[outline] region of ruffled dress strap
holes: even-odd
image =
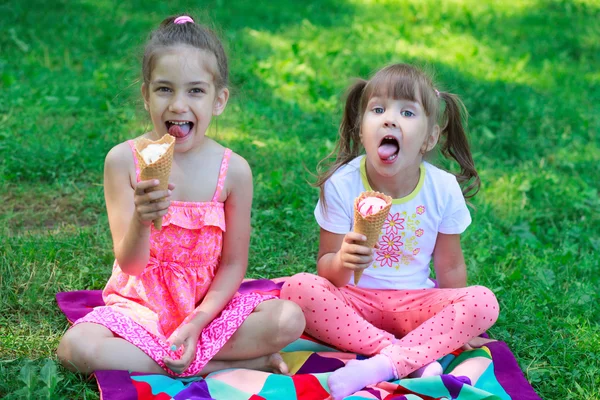
[[[127,142],[129,145],[131,149],[135,165],[136,173],[136,181],[139,182],[140,180],[140,172],[139,163],[135,153],[136,151],[135,145],[135,141],[133,140],[128,140]]]
[[[221,164],[218,181],[215,193],[212,199],[212,202],[218,202],[223,188],[228,168],[229,162],[232,152],[232,150],[226,147]]]

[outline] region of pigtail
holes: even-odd
[[[447,158],[451,157],[459,163],[461,169],[460,173],[456,174],[457,179],[463,188],[463,194],[466,199],[473,197],[478,193],[481,184],[480,179],[475,167],[465,130],[467,114],[466,108],[460,98],[454,94],[445,92],[439,92],[439,97],[445,101],[445,108],[443,118],[445,123],[440,134],[445,137],[441,151],[443,155]]]
[[[364,89],[367,83],[367,81],[361,79],[351,86],[347,92],[345,105],[342,119],[339,130],[339,137],[335,147],[331,153],[318,163],[317,170],[318,172],[317,181],[312,185],[320,188],[320,199],[324,209],[326,212],[327,207],[324,195],[324,186],[326,181],[342,166],[346,164],[359,155],[362,147],[360,139],[361,102]],[[328,162],[335,156],[335,162]]]

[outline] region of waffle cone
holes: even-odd
[[[380,235],[382,227],[388,215],[392,205],[392,198],[382,193],[374,191],[364,191],[354,200],[354,231],[367,236],[366,245],[373,248],[377,242]],[[366,197],[377,197],[386,201],[386,206],[384,207],[377,213],[364,217],[358,210],[359,203]],[[354,281],[356,285],[361,277],[364,270],[354,272]]]
[[[138,161],[140,172],[140,178],[143,182],[145,180],[158,179],[160,184],[149,191],[166,190],[168,187],[168,181],[171,170],[175,142],[175,138],[167,133],[163,137],[156,141],[141,137],[136,140],[135,145],[136,150],[135,155]],[[141,154],[141,151],[151,144],[163,144],[168,142],[169,146],[165,152],[154,162],[150,164],[147,164]],[[160,230],[162,227],[162,218],[159,218],[153,221],[155,229]]]

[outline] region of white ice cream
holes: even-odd
[[[151,144],[144,148],[140,153],[144,160],[146,164],[150,164],[154,162],[160,158],[166,151],[169,146],[168,142],[163,144]]]

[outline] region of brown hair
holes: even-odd
[[[142,66],[142,74],[144,83],[148,85],[150,81],[155,58],[159,51],[171,46],[180,45],[186,45],[212,53],[216,58],[218,71],[213,71],[216,89],[221,89],[228,86],[228,64],[227,57],[221,42],[215,34],[208,28],[195,22],[189,22],[178,24],[174,23],[175,19],[185,14],[168,17],[162,21],[159,27],[151,33],[144,51]]]
[[[460,166],[460,172],[455,174],[459,183],[463,186],[463,196],[468,199],[474,196],[480,189],[480,179],[475,168],[465,130],[467,114],[464,104],[455,94],[437,91],[430,77],[418,68],[407,64],[393,64],[380,70],[368,81],[358,80],[348,90],[342,119],[339,130],[339,138],[333,151],[318,164],[318,176],[314,186],[320,188],[320,198],[325,208],[324,189],[325,182],[341,167],[361,154],[362,146],[360,139],[360,130],[364,113],[369,100],[374,96],[389,97],[396,99],[404,99],[421,103],[428,118],[428,124],[430,128],[436,123],[440,124],[441,131],[440,139],[442,143],[441,152],[446,158],[452,157]],[[440,99],[446,104],[443,108]],[[334,162],[328,161],[335,156]]]

